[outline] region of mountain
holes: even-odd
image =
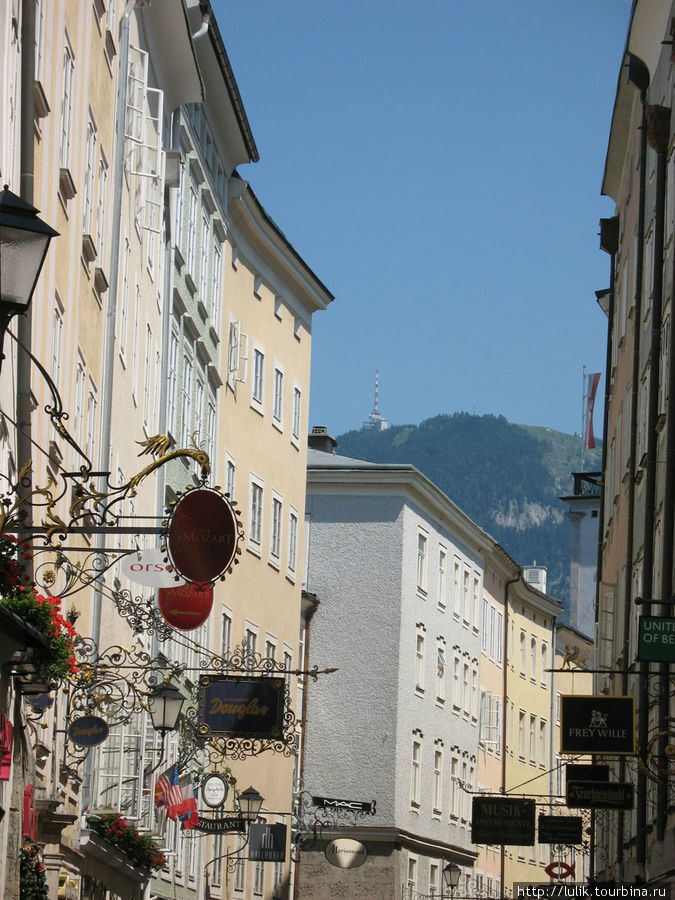
[[[520,565],[546,565],[548,572],[547,593],[568,607],[570,529],[566,516],[567,506],[558,497],[572,492],[572,472],[581,471],[581,438],[542,427],[512,424],[502,416],[456,413],[427,419],[418,425],[393,426],[383,432],[370,429],[351,431],[338,437],[337,453],[374,462],[412,464],[431,480],[478,524],[498,541]],[[601,450],[585,452],[584,471],[599,471],[601,463]]]

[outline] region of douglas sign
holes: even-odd
[[[283,736],[283,722],[285,691],[284,678],[224,676],[201,676],[199,690],[199,700],[200,720],[208,729],[211,734],[245,738],[266,738],[281,740]]]

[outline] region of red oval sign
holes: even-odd
[[[167,548],[170,560],[177,573],[187,581],[205,583],[215,581],[230,565],[235,555],[238,539],[238,525],[234,511],[225,497],[211,489],[195,489],[185,494],[174,507],[169,522],[167,541]]]
[[[158,592],[158,602],[160,611],[165,620],[174,628],[185,631],[193,630],[201,626],[207,619],[211,611],[213,603],[213,587],[208,584],[189,583],[173,588],[160,588]]]
[[[553,861],[544,868],[545,873],[554,879],[562,879],[575,874],[575,864],[569,864],[562,861]]]

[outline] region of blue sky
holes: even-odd
[[[593,293],[609,285],[609,257],[598,248],[598,219],[614,214],[613,202],[600,195],[609,127],[631,7],[630,0],[318,0],[215,0],[214,7],[261,158],[239,170],[292,244],[336,298],[327,311],[314,316],[310,425],[325,425],[335,435],[359,426],[372,410],[375,372],[380,372],[380,412],[392,424],[417,423],[436,414],[460,411],[501,414],[513,422],[547,426],[570,433],[581,431],[582,367],[603,372],[598,394],[603,394],[606,322]],[[603,419],[596,407],[596,434]]]

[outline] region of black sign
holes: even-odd
[[[196,829],[207,833],[218,833],[245,832],[245,827],[244,821],[241,816],[220,818],[206,818],[200,813],[199,822],[196,826]]]
[[[566,782],[577,781],[598,781],[609,782],[609,766],[597,764],[589,765],[567,763],[566,766]]]
[[[472,804],[471,842],[475,844],[500,844],[530,846],[535,844],[535,800],[498,797],[474,797]]]
[[[284,678],[208,675],[200,677],[199,694],[199,707],[200,721],[210,734],[249,738],[268,738],[278,740],[283,739],[283,722],[285,691]]]
[[[353,812],[375,815],[376,811],[376,801],[354,801],[316,796],[312,796],[312,801],[315,806],[322,808],[342,809]]]
[[[286,845],[286,824],[269,825],[265,824],[252,824],[249,828],[249,853],[248,857],[249,861],[280,862],[285,861]]]
[[[561,696],[561,753],[608,753],[614,755],[627,755],[635,753],[635,698],[628,696],[607,697],[603,696]]]
[[[571,845],[582,845],[582,818],[575,816],[559,816],[539,815],[538,820],[538,843],[543,844],[557,843]]]
[[[568,807],[577,808],[612,809],[634,809],[634,788],[632,783],[590,782],[567,782],[566,802]]]

